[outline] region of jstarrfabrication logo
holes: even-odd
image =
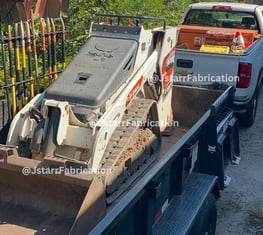
[[[71,167],[67,168],[63,167],[52,168],[46,167],[38,167],[32,168],[28,167],[24,167],[22,170],[22,174],[26,176],[31,175],[65,175],[88,174],[110,174],[112,173],[112,169],[107,169],[103,168],[97,169],[81,167],[75,168],[76,167]]]
[[[205,75],[196,74],[198,75],[191,74],[189,74],[185,76],[179,75],[174,75],[173,77],[173,81],[174,83],[179,82],[193,82],[200,83],[215,83],[213,82],[221,83],[238,82],[239,80],[239,76],[234,76],[226,74],[218,75],[213,75],[209,74]]]

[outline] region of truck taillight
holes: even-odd
[[[240,62],[239,67],[238,73],[239,79],[237,83],[237,87],[240,88],[245,88],[249,87],[250,83],[251,77],[252,64],[248,63],[241,63]]]

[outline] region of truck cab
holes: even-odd
[[[175,69],[175,77],[178,83],[193,83],[201,85],[210,85],[215,82],[228,84],[236,86],[235,101],[235,111],[242,126],[251,126],[254,121],[257,109],[258,91],[263,75],[262,51],[263,43],[261,36],[263,29],[263,6],[253,4],[225,3],[219,3],[195,3],[190,5],[186,11],[182,24],[178,26],[179,32],[176,54]]]

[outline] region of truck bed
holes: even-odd
[[[223,28],[203,26],[185,25],[181,25],[177,27],[181,30],[179,32],[178,39],[177,48],[182,48],[192,50],[199,50],[203,44],[208,44],[222,46],[227,46],[231,47],[233,44],[233,40],[235,36],[235,33],[239,32],[243,36],[244,42],[244,46],[247,48],[254,43],[254,42],[259,36],[256,30],[245,29],[227,28]]]
[[[152,164],[156,167],[160,161],[164,159],[168,152],[172,149],[178,148],[178,150],[191,138],[198,134],[198,132],[205,124],[210,116],[210,108],[213,103],[220,105],[220,99],[218,99],[222,94],[223,90],[212,90],[190,87],[173,86],[173,100],[174,120],[178,122],[179,125],[175,129],[171,136],[162,136],[162,145],[160,157]],[[42,212],[42,211],[16,204],[17,203],[9,199],[9,202],[0,202],[0,234],[20,235],[43,234],[48,234],[52,235],[61,234],[68,234],[73,224],[76,214],[71,214],[71,216],[63,217],[47,212]],[[110,213],[121,200],[125,194],[107,208],[107,214]],[[139,179],[133,183],[134,187]]]

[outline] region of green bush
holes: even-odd
[[[3,99],[7,98],[6,97],[6,93],[5,90],[3,86],[4,86],[4,72],[2,71],[0,71],[0,100]]]
[[[262,235],[263,233],[263,201],[260,199],[256,199],[253,204],[249,212],[249,220],[250,224],[254,227],[255,231],[255,235]]]

